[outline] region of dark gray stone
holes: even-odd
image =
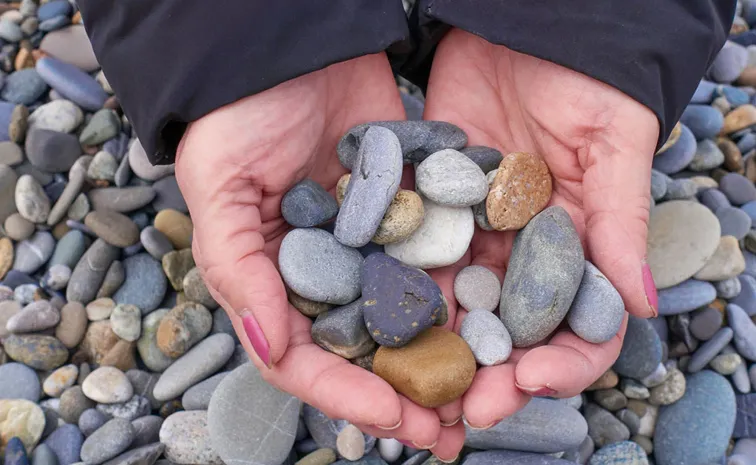
[[[81,449],[81,459],[88,464],[95,465],[99,465],[125,451],[134,439],[135,432],[133,427],[129,421],[119,418],[114,418],[106,423],[87,438],[84,442]]]
[[[113,296],[113,300],[118,304],[129,304],[137,306],[144,315],[156,309],[163,299],[167,288],[167,281],[162,269],[161,264],[148,254],[142,253],[124,259],[125,279],[124,283]]]
[[[120,249],[109,244],[101,239],[97,239],[89,248],[82,257],[74,269],[67,288],[66,298],[70,301],[77,301],[85,305],[94,300],[98,290],[103,281],[108,270],[112,263],[119,255]],[[161,279],[165,280],[161,268]]]
[[[104,465],[153,465],[165,449],[165,445],[158,442],[146,445],[141,447],[127,451],[116,457],[104,463]]]
[[[188,213],[188,208],[177,183],[176,177],[172,175],[156,181],[152,186],[156,193],[156,197],[153,201],[152,206],[157,212],[165,209],[173,209],[184,213]]]
[[[707,341],[697,349],[691,358],[687,368],[687,372],[694,373],[700,371],[710,363],[717,355],[733,338],[733,331],[729,328],[725,327],[720,329]]]
[[[283,197],[281,203],[281,212],[284,219],[292,226],[302,228],[313,227],[328,221],[335,217],[339,211],[339,207],[335,199],[318,183],[310,179],[304,179],[292,187]]]
[[[584,413],[588,426],[588,433],[594,442],[596,446],[600,448],[608,444],[628,440],[630,436],[629,428],[616,417],[606,410],[594,404],[588,404],[585,409]]]
[[[647,320],[638,318],[630,315],[623,346],[619,356],[613,367],[618,374],[640,380],[651,374],[661,362],[662,356],[661,342],[658,334]]]
[[[71,465],[80,461],[80,453],[84,439],[82,434],[75,425],[65,424],[60,426],[52,432],[44,442],[55,454],[58,460],[59,465]]]
[[[135,432],[134,440],[131,445],[132,448],[159,442],[159,432],[164,420],[162,417],[154,415],[148,415],[136,419],[131,422]]]
[[[336,450],[336,440],[338,435],[344,428],[350,424],[347,420],[333,420],[317,409],[307,404],[304,404],[303,413],[303,417],[308,430],[311,436],[320,448],[330,448]],[[375,446],[376,438],[365,434],[365,454],[367,455]]]
[[[478,165],[484,173],[487,173],[498,168],[503,158],[502,153],[498,150],[494,148],[483,146],[471,146],[461,149],[460,151]]]
[[[377,346],[366,328],[363,313],[363,300],[358,300],[350,304],[321,313],[311,327],[312,340],[324,349],[348,359],[352,359],[368,354]]]
[[[30,162],[36,167],[44,171],[52,173],[58,173],[67,172],[73,165],[82,153],[82,150],[76,137],[70,134],[44,129],[33,129],[27,134],[25,142],[25,148],[26,154]]]

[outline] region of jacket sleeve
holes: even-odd
[[[470,0],[418,0],[410,20],[412,34],[419,45],[413,56],[403,59],[402,72],[423,88],[426,83],[434,46],[448,27],[456,27],[478,35],[493,43],[506,46],[515,51],[545,59],[590,76],[616,88],[648,107],[657,115],[660,123],[660,146],[664,142],[693,94],[699,81],[724,43],[734,18],[735,0]]]
[[[175,0],[78,0],[78,5],[96,56],[151,161],[157,164],[173,163],[176,149],[188,123],[222,106],[270,88],[290,79],[357,56],[378,52],[407,40],[409,34],[406,15],[401,0],[310,0],[298,2],[252,0],[197,1]]]

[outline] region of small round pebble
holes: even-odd
[[[743,362],[743,361],[740,355],[736,353],[730,353],[726,354],[722,354],[715,357],[710,363],[711,366],[714,370],[723,375],[732,375]]]
[[[501,284],[498,277],[486,267],[478,265],[472,265],[464,268],[456,275],[454,282],[454,295],[459,304],[466,309],[471,310],[481,309],[493,312],[497,307],[499,303],[501,292]]]
[[[463,321],[460,330],[460,335],[470,347],[477,362],[484,366],[492,366],[504,363],[510,356],[512,349],[512,340],[506,328],[499,318],[488,310],[477,309],[469,312]]]
[[[107,418],[103,413],[93,408],[85,410],[79,417],[78,422],[78,427],[85,436],[89,436],[107,422]]]
[[[133,305],[125,304],[116,305],[109,317],[112,331],[121,338],[127,341],[132,342],[139,339],[141,332],[141,312],[139,308]]]
[[[78,377],[78,367],[74,364],[70,364],[59,368],[52,372],[45,380],[43,384],[43,390],[49,397],[60,397],[64,391],[75,384]]]
[[[355,461],[361,459],[365,452],[365,442],[363,434],[358,428],[353,425],[349,424],[338,433],[336,441],[337,452],[344,458],[351,461]]]
[[[103,366],[93,371],[85,380],[82,386],[84,394],[89,398],[100,403],[115,403],[124,402],[130,399],[133,394],[133,387],[124,373],[115,367]]]
[[[295,185],[283,196],[281,204],[281,213],[285,220],[294,227],[306,228],[315,226],[334,218],[338,212],[338,206],[335,199],[319,184],[310,179],[304,179]]]
[[[488,194],[488,186],[485,175],[481,168],[465,155],[453,149],[446,149],[432,154],[419,164],[416,169],[416,187],[419,193],[439,204],[454,207],[469,207],[483,201]]]

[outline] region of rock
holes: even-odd
[[[124,402],[130,399],[133,395],[133,387],[124,373],[120,370],[116,368],[107,366],[102,366],[91,373],[85,380],[82,386],[83,391],[86,396],[96,402],[110,404]]]
[[[0,366],[0,399],[25,399],[34,402],[38,402],[40,398],[40,382],[34,370],[20,363],[5,363]]]
[[[173,288],[178,291],[183,291],[183,279],[188,272],[196,266],[193,258],[191,249],[184,249],[179,251],[172,251],[163,255],[162,260],[162,267]]]
[[[22,216],[18,213],[14,213],[7,217],[4,224],[4,228],[9,238],[17,241],[21,241],[30,237],[35,230],[34,224]]]
[[[567,320],[572,330],[581,338],[592,343],[603,343],[614,337],[618,332],[624,318],[625,310],[622,298],[608,279],[591,262],[586,261],[583,277],[567,316]]]
[[[669,288],[658,291],[658,310],[660,315],[674,315],[689,312],[698,308],[703,307],[713,302],[716,298],[716,290],[714,286],[708,282],[691,279]]]
[[[21,440],[17,437],[11,437],[9,440],[5,449],[5,459],[4,461],[5,465],[29,465],[29,460],[24,446]],[[0,21],[0,34],[2,34],[2,23],[7,23],[7,21]]]
[[[488,451],[480,451],[471,453],[467,455],[462,463],[464,465],[566,465],[574,463],[548,455],[506,450],[492,450]]]
[[[14,170],[8,166],[4,165],[0,165],[0,220],[4,221],[7,217],[16,212],[15,193],[18,176]]]
[[[366,355],[375,349],[376,345],[365,325],[363,314],[363,300],[358,300],[350,304],[326,312],[319,315],[313,324],[311,330],[313,341],[324,349],[348,359],[351,359]]]
[[[752,223],[752,221],[748,214],[742,210],[734,207],[725,207],[716,211],[716,215],[721,225],[721,234],[724,236],[733,236],[738,240],[743,239],[749,231]]]
[[[119,249],[107,243],[101,239],[97,239],[87,250],[74,269],[68,286],[66,296],[68,301],[77,301],[85,304],[91,302],[94,298],[103,280],[108,269],[120,253]]]
[[[70,278],[71,272],[72,272],[70,268],[64,265],[54,265],[49,268],[40,281],[42,287],[47,290],[59,291],[65,288]]]
[[[81,387],[79,386],[74,386],[65,390],[60,397],[60,401],[59,412],[61,419],[68,423],[77,424],[79,419],[83,413],[88,409],[94,408],[95,404],[85,396]]]
[[[65,424],[60,426],[48,436],[44,443],[54,452],[58,460],[58,465],[72,465],[79,462],[80,458],[80,453],[84,437],[75,425]]]
[[[691,277],[703,267],[715,252],[720,242],[720,223],[711,211],[697,203],[689,201],[669,201],[652,208],[649,224],[648,243],[648,262],[658,289],[664,289],[680,283]]]
[[[90,323],[89,324],[80,348],[86,355],[88,361],[96,364],[100,364],[105,355],[113,348],[120,339],[112,332],[109,320]]]
[[[681,371],[676,369],[670,371],[666,381],[660,385],[651,389],[650,394],[649,402],[654,405],[669,405],[678,401],[683,395],[685,393],[686,383],[685,377]]]
[[[732,236],[723,236],[714,254],[709,260],[703,268],[694,275],[695,279],[707,281],[720,281],[737,276],[745,270],[745,260],[739,246],[737,239]]]
[[[33,402],[23,399],[0,399],[0,452],[3,452],[10,438],[17,437],[21,440],[26,449],[33,450],[40,439],[45,425],[45,417],[42,409]]]
[[[112,404],[97,404],[97,410],[109,417],[119,418],[129,421],[129,422],[141,417],[149,415],[151,408],[150,401],[145,397],[138,395],[134,395],[132,398],[125,402]]]
[[[591,457],[588,465],[618,465],[624,463],[642,465],[648,465],[648,459],[646,453],[639,444],[632,441],[622,441],[605,446],[594,453]]]
[[[699,463],[718,462],[725,452],[735,421],[736,411],[734,394],[728,381],[723,377],[711,371],[707,370],[688,376],[686,394],[677,402],[661,410],[654,435],[654,456],[658,465],[670,465],[678,463]]]
[[[742,273],[738,278],[741,285],[741,291],[736,298],[731,299],[731,303],[735,304],[744,309],[747,313],[752,314],[756,313],[756,278]],[[746,252],[745,256],[749,257],[750,253]]]
[[[85,219],[85,224],[99,237],[106,242],[117,247],[127,247],[134,244],[139,241],[140,232],[137,226],[131,219],[124,215],[114,211],[102,210],[97,210],[88,214]]]
[[[754,438],[754,423],[753,414],[756,409],[756,395],[750,394],[745,395],[740,395],[736,396],[737,413],[733,430],[732,435],[735,438]]]
[[[365,443],[363,434],[358,428],[353,425],[349,424],[338,434],[336,442],[338,454],[347,460],[354,461],[361,459],[365,452]]]
[[[69,364],[61,367],[52,372],[44,381],[43,386],[43,390],[49,397],[60,397],[66,389],[72,386],[76,383],[78,377],[79,371],[77,366],[73,364]]]
[[[156,197],[152,204],[153,208],[157,211],[168,209],[173,209],[184,213],[188,213],[188,208],[179,187],[175,176],[167,176],[155,182],[152,186],[156,193]]]
[[[503,158],[502,153],[498,150],[490,147],[480,146],[470,146],[462,149],[459,151],[470,159],[477,165],[478,165],[485,174],[498,168]]]
[[[53,451],[45,444],[42,444],[37,447],[34,450],[32,461],[32,465],[58,465],[58,460]]]
[[[318,229],[296,229],[289,232],[284,238],[279,251],[279,265],[282,277],[288,286],[301,296],[316,301],[343,305],[353,301],[360,295],[360,281],[363,258],[358,252],[341,244],[328,232]]]
[[[186,302],[175,307],[162,318],[156,333],[157,347],[166,355],[172,358],[176,358],[184,354],[193,346],[204,338],[210,332],[212,325],[212,315],[203,305],[192,302]]]
[[[51,336],[37,335],[16,335],[12,334],[5,338],[3,342],[5,352],[12,359],[38,370],[52,370],[64,364],[68,357],[68,350],[60,341]]]
[[[94,156],[87,170],[87,178],[94,180],[114,181],[116,172],[119,165],[118,161],[110,153],[103,151],[99,151]]]
[[[723,375],[732,375],[744,362],[740,355],[736,353],[727,353],[716,356],[710,363],[710,365],[714,370]]]
[[[550,453],[562,451],[580,445],[587,433],[588,428],[585,420],[578,411],[559,401],[534,397],[524,408],[488,429],[477,430],[465,425],[466,433],[465,446],[481,449],[513,449],[530,452]]]
[[[732,340],[733,332],[730,328],[725,327],[720,329],[707,341],[698,348],[691,358],[687,368],[688,372],[693,373],[701,370]]]
[[[93,111],[100,110],[108,96],[98,83],[86,73],[74,66],[51,57],[47,56],[36,61],[35,69],[41,78],[49,85],[64,97],[72,101],[87,110]]]
[[[550,207],[539,214],[520,232],[515,240],[501,295],[500,310],[501,318],[510,334],[515,347],[526,347],[544,339],[559,325],[567,313],[584,274],[585,263],[581,243],[571,219],[562,207]],[[547,298],[545,292],[552,296]]]
[[[471,209],[467,207],[459,208],[439,205],[423,197],[423,204],[425,215],[422,223],[407,239],[398,242],[385,245],[385,253],[401,261],[407,265],[424,269],[438,268],[457,262],[466,252],[471,240],[474,229],[474,219]]]
[[[470,385],[476,369],[474,356],[465,342],[457,335],[439,328],[433,327],[422,333],[405,346],[400,348],[380,347],[376,353],[373,363],[373,372],[391,384],[398,392],[423,407],[432,408],[448,403],[460,397]]]
[[[735,304],[729,304],[727,307],[727,314],[728,322],[734,333],[733,341],[740,355],[751,361],[756,361],[756,325],[749,317],[742,308]]]
[[[30,105],[36,101],[47,91],[48,87],[46,83],[35,69],[22,69],[9,74],[5,79],[5,83],[0,94],[0,98],[8,102],[19,104]]]
[[[162,232],[171,242],[175,248],[180,249],[191,248],[191,237],[193,226],[190,218],[182,213],[175,210],[161,210],[155,218],[154,227]]]
[[[317,447],[336,449],[337,447],[336,443],[339,433],[350,424],[348,421],[339,419],[331,419],[319,410],[307,404],[303,404],[302,415],[304,424],[315,442],[314,446]],[[376,438],[365,434],[364,439],[364,446],[366,455],[374,449]]]
[[[78,427],[83,434],[88,437],[109,420],[107,418],[104,414],[93,408],[89,408],[80,414],[78,422]]]
[[[423,222],[424,210],[422,199],[419,195],[412,191],[399,189],[392,202],[391,202],[372,239],[372,243],[383,245],[401,241],[409,237]]]
[[[151,465],[155,463],[157,459],[163,452],[166,446],[162,444],[158,442],[152,444],[144,445],[141,447],[127,451],[106,462],[105,465]]]
[[[174,250],[173,246],[169,239],[161,232],[152,226],[148,226],[141,231],[140,236],[140,241],[147,252],[157,260],[162,260],[163,256]]]
[[[184,393],[187,389],[213,374],[228,361],[234,350],[233,338],[227,334],[219,333],[210,336],[195,346],[165,370],[155,386],[153,394],[156,399],[166,401],[174,398]]]
[[[165,445],[164,453],[166,458],[177,464],[195,464],[222,465],[223,461],[212,446],[208,422],[208,412],[202,411],[191,411],[187,412],[177,412],[166,418],[160,430],[160,442]],[[244,441],[249,441],[253,438],[245,437]]]
[[[213,394],[207,414],[210,437],[213,447],[227,464],[240,460],[251,460],[263,465],[273,465],[281,463],[287,456],[294,442],[301,404],[298,399],[280,391],[266,383],[252,364],[247,364],[236,369],[220,383]]]
[[[478,265],[464,267],[456,276],[454,282],[454,294],[455,298],[461,306],[470,311],[479,309],[493,312],[499,304],[501,292],[501,284],[498,277],[486,267]]]
[[[185,295],[188,300],[199,303],[210,309],[214,309],[218,307],[218,304],[217,304],[208,290],[201,276],[201,271],[197,268],[192,268],[184,277],[182,287]]]
[[[71,26],[49,32],[44,36],[38,48],[45,53],[64,62],[71,64],[87,72],[91,72],[97,69],[99,66],[90,42],[83,25],[71,25]]]
[[[0,278],[4,277],[9,270],[13,264],[14,260],[14,254],[13,245],[10,239],[6,238],[0,238]]]
[[[750,104],[746,104],[739,107],[728,113],[724,119],[724,125],[722,131],[723,133],[728,134],[739,131],[753,125],[756,121],[756,107]]]
[[[674,200],[688,200],[694,198],[698,191],[698,186],[692,179],[670,179],[667,185],[667,191],[664,198],[665,201]]]
[[[98,298],[87,305],[86,310],[87,316],[90,321],[99,321],[109,319],[116,304],[111,298]]]
[[[725,159],[724,155],[715,142],[710,139],[706,139],[698,142],[694,157],[687,168],[693,171],[709,171],[723,164]]]
[[[104,108],[95,112],[92,117],[82,131],[79,137],[79,142],[83,145],[89,146],[98,145],[118,135],[120,131],[120,119],[118,115],[114,110]],[[112,171],[113,175],[118,164],[114,164]],[[109,153],[114,163],[118,161]]]
[[[136,367],[136,361],[134,357],[134,353],[135,343],[119,339],[107,353],[102,358],[100,362],[100,366],[111,366],[119,369],[122,371],[127,371]]]
[[[661,362],[662,356],[661,342],[657,333],[653,328],[650,322],[630,315],[623,346],[619,356],[613,367],[618,374],[640,380],[651,374]]]
[[[502,364],[509,358],[512,350],[512,342],[506,328],[499,318],[487,310],[471,310],[463,321],[460,330],[460,335],[470,347],[477,362],[484,366],[490,366]]]
[[[142,325],[141,337],[137,343],[137,348],[141,358],[147,367],[151,370],[157,372],[161,372],[167,368],[173,362],[172,358],[167,356],[158,348],[156,335],[160,323],[169,310],[168,309],[157,310],[145,316]]]
[[[13,300],[8,300],[0,302],[0,338],[5,338],[10,332],[6,330],[6,325],[8,320],[21,311],[22,307],[19,303]],[[11,293],[11,299],[14,297]]]
[[[27,273],[32,273],[41,267],[52,256],[55,245],[55,240],[49,232],[43,231],[38,231],[32,237],[17,244],[13,264],[13,269]]]
[[[88,192],[89,199],[94,210],[111,210],[122,213],[129,212],[142,208],[151,202],[155,198],[156,192],[151,186],[135,186],[133,187],[114,187],[95,189]]]
[[[183,395],[181,401],[182,405],[185,410],[207,410],[212,396],[215,390],[220,383],[230,372],[221,372],[203,381],[188,389]]]
[[[365,259],[362,274],[362,298],[365,324],[370,335],[379,345],[390,347],[402,347],[424,330],[434,325],[440,319],[446,303],[440,289],[430,276],[421,270],[408,266],[385,254],[375,253]]]
[[[142,397],[148,398],[153,408],[158,410],[160,406],[162,406],[163,402],[156,400],[153,395],[154,386],[157,382],[160,375],[157,373],[152,373],[136,369],[131,369],[126,372],[127,379],[129,379],[134,389],[135,395]]]
[[[598,448],[608,444],[628,440],[630,436],[628,428],[618,419],[608,411],[594,404],[588,404],[585,408],[584,413],[588,426],[588,433]]]
[[[167,287],[165,275],[163,273],[160,263],[153,259],[149,254],[140,253],[127,258],[123,262],[126,277],[124,283],[113,296],[113,300],[118,304],[129,304],[137,306],[141,310],[143,315],[155,310],[163,299]]]
[[[131,342],[135,341],[140,338],[141,330],[141,312],[139,308],[133,305],[126,304],[116,305],[112,311],[110,318],[111,328],[114,333],[124,340]]]
[[[752,182],[742,175],[735,173],[727,173],[720,181],[720,189],[727,197],[733,205],[742,205],[751,201],[756,200],[756,187],[753,182]]]
[[[125,280],[125,271],[123,265],[120,261],[116,260],[110,265],[96,296],[99,299],[105,297],[110,297],[121,287]]]
[[[605,389],[594,391],[593,400],[602,407],[610,411],[615,412],[626,407],[628,400],[623,393],[616,389]]]
[[[484,201],[488,193],[488,186],[484,173],[479,166],[462,153],[452,149],[445,149],[432,154],[419,164],[416,169],[416,188],[419,193],[437,204],[453,207],[469,207]]]
[[[38,130],[46,130],[55,131],[61,133],[69,133],[73,131],[80,125],[84,118],[82,110],[75,104],[68,100],[60,99],[62,100],[54,100],[39,107],[29,116],[28,122],[31,128]]]
[[[467,136],[461,129],[451,123],[439,121],[377,121],[356,126],[350,129],[342,138],[337,147],[338,157],[343,166],[353,171],[354,162],[357,158],[359,149],[368,130],[372,127],[382,127],[391,130],[398,138],[403,156],[404,164],[421,162],[431,154],[444,149],[452,149],[459,150],[467,145]]]
[[[71,230],[64,235],[58,242],[49,261],[49,266],[61,264],[73,269],[77,264],[87,249],[87,239],[81,231],[75,230]]]
[[[132,421],[132,425],[135,431],[135,438],[131,446],[132,447],[144,446],[145,445],[152,444],[159,441],[159,432],[164,420],[162,417],[153,415],[143,416]]]
[[[26,138],[25,145],[25,151],[29,160],[33,165],[41,170],[51,173],[56,173],[67,172],[74,164],[81,154],[81,149],[78,141],[75,136],[62,132],[35,127],[29,133]]]
[[[30,333],[44,330],[56,326],[60,319],[60,311],[47,301],[41,300],[30,303],[26,306],[18,313],[12,316],[7,322],[6,329],[12,333]]]
[[[548,167],[539,155],[530,153],[518,152],[506,155],[500,165],[486,200],[486,207],[488,222],[494,229],[502,231],[522,229],[535,216],[545,208],[551,196],[552,186],[550,173]]]
[[[687,126],[677,123],[680,130],[678,139],[671,144],[667,149],[653,158],[653,169],[661,173],[668,174],[673,174],[682,170],[689,165],[695,156],[697,146],[695,137],[691,131]]]
[[[149,181],[156,181],[174,173],[174,165],[153,165],[149,160],[141,144],[138,139],[134,139],[129,148],[128,155],[129,163],[132,170],[139,178]]]
[[[310,179],[304,179],[292,187],[283,197],[281,203],[281,211],[284,218],[291,226],[303,228],[312,227],[328,221],[335,217],[339,209],[335,200],[322,186]]]
[[[697,140],[712,138],[718,135],[723,128],[724,124],[724,119],[722,113],[718,110],[708,105],[689,104],[685,109],[680,119],[681,123],[689,128]]]
[[[50,211],[50,201],[39,183],[31,175],[23,175],[18,178],[15,189],[15,200],[19,213],[28,220],[34,223],[44,223]]]
[[[707,307],[694,315],[691,320],[689,328],[692,335],[702,341],[707,341],[721,328],[723,319],[722,313],[712,307]]]
[[[314,451],[301,458],[295,465],[329,465],[336,461],[336,456],[335,452],[331,449],[327,448],[322,448]]]
[[[20,146],[13,142],[5,141],[0,143],[0,163],[10,166],[14,166],[20,164],[24,161],[24,154]]]

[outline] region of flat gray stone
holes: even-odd
[[[146,445],[141,447],[127,451],[116,457],[106,462],[105,465],[153,465],[165,449],[165,445],[158,442]]]
[[[734,333],[733,342],[740,355],[751,361],[756,361],[756,325],[742,308],[734,304],[727,305],[728,322]]]
[[[70,134],[46,129],[32,128],[26,136],[25,145],[25,151],[28,159],[34,166],[43,171],[51,173],[58,173],[67,172],[83,152],[76,137]]]
[[[84,114],[79,106],[68,100],[62,99],[58,100],[54,100],[42,105],[33,111],[29,116],[28,121],[30,128],[55,131],[65,133],[69,133],[73,131],[81,124],[84,119]]]
[[[167,287],[167,280],[163,272],[161,264],[148,254],[141,253],[127,258],[122,261],[125,273],[125,280],[123,284],[113,296],[113,300],[118,304],[129,304],[134,305],[140,309],[143,315],[155,310],[163,300]]]
[[[724,347],[729,344],[733,337],[733,332],[731,328],[725,327],[720,329],[710,339],[700,346],[693,354],[686,370],[691,373],[695,373],[705,368]]]
[[[157,260],[161,260],[165,254],[174,250],[173,246],[169,239],[159,230],[153,226],[149,226],[141,230],[140,237],[140,242],[148,253]]]
[[[185,410],[207,410],[212,396],[215,390],[220,383],[230,372],[221,372],[195,385],[187,390],[183,395],[181,401],[182,405]]]
[[[346,358],[351,359],[366,355],[375,349],[376,345],[365,325],[362,300],[358,300],[347,305],[335,308],[320,314],[312,325],[311,332],[313,341],[326,350]]]
[[[586,260],[584,272],[580,286],[570,308],[567,319],[571,329],[581,338],[592,343],[603,343],[614,337],[619,330],[624,318],[625,308],[622,298],[612,284],[595,265]]]
[[[34,370],[21,363],[12,362],[0,365],[0,399],[25,399],[35,403],[39,401],[41,394],[41,388],[39,379]]]
[[[18,176],[14,170],[9,166],[0,163],[0,220],[5,221],[6,218],[17,211],[15,200],[15,193]],[[32,220],[23,215],[21,216],[32,222]]]
[[[488,451],[482,451],[474,452],[466,456],[461,465],[574,465],[574,462],[561,459],[548,455],[506,450],[492,450]]]
[[[612,368],[620,375],[640,380],[652,374],[662,361],[662,345],[658,334],[652,325],[648,320],[635,317],[631,315],[628,320],[628,324],[622,349],[618,358]]]
[[[610,412],[594,404],[588,404],[585,408],[584,413],[588,426],[588,433],[596,446],[600,448],[608,444],[628,440],[630,437],[630,432],[626,425],[622,422]]]
[[[66,298],[70,301],[78,301],[85,305],[94,300],[98,290],[103,281],[108,270],[112,263],[120,254],[120,249],[109,244],[101,239],[97,239],[89,248],[82,257],[74,269],[67,288]]]
[[[52,256],[56,242],[52,234],[46,231],[38,231],[28,239],[20,242],[16,245],[13,269],[19,271],[30,274],[38,270]]]
[[[82,445],[81,454],[81,459],[88,464],[95,465],[101,464],[125,451],[134,439],[134,428],[129,421],[119,418],[114,418],[106,423],[87,438]]]
[[[6,323],[6,329],[13,333],[29,333],[41,331],[56,326],[60,320],[60,311],[48,301],[44,300],[40,300],[31,303],[26,306],[18,313],[12,316]]]
[[[111,210],[122,213],[131,212],[139,209],[149,204],[155,198],[156,192],[151,186],[135,186],[131,187],[111,187],[95,189],[88,192],[88,196],[94,210]]]
[[[148,415],[136,419],[132,421],[132,425],[135,431],[135,438],[130,447],[137,447],[155,443],[159,441],[159,432],[164,420],[162,417],[154,415]]]
[[[491,312],[483,309],[469,311],[463,321],[460,330],[460,335],[470,347],[476,360],[480,365],[487,366],[499,365],[505,362],[511,354],[512,348],[511,338],[506,328],[499,318]]]
[[[489,187],[484,173],[479,166],[462,153],[452,149],[446,149],[432,154],[419,164],[416,169],[416,188],[418,193],[439,204],[454,207],[470,207],[484,201],[488,195]]]

